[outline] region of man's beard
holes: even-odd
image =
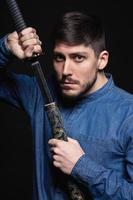
[[[81,99],[86,96],[88,96],[86,95],[90,93],[89,92],[96,82],[97,78],[97,72],[96,72],[93,78],[90,82],[86,83],[86,85],[82,86],[85,88],[83,90],[78,93],[74,95],[68,95],[62,92],[60,87],[60,90],[61,96],[63,100],[71,102],[72,101],[73,102],[77,100]]]

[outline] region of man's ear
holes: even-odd
[[[98,68],[99,70],[103,70],[106,66],[108,62],[109,55],[108,51],[105,50],[101,52],[98,59]]]

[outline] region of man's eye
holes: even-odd
[[[64,57],[61,55],[54,55],[54,61],[56,62],[60,62],[64,61]]]
[[[81,55],[76,55],[74,58],[74,59],[76,62],[80,62],[84,61],[85,57]]]

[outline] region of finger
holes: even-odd
[[[57,145],[59,141],[58,139],[51,139],[48,141],[48,145],[49,144],[52,146],[57,146]]]
[[[61,168],[61,163],[56,161],[53,161],[53,165],[58,168]]]
[[[78,141],[72,138],[68,137],[68,142],[70,142],[74,144],[77,144],[78,142]]]
[[[40,45],[35,45],[34,48],[34,53],[41,54],[42,53],[42,49]]]
[[[25,41],[21,44],[23,49],[24,49],[31,45],[33,46],[34,45],[40,45],[42,43],[37,39],[33,38]]]
[[[68,142],[62,140],[56,139],[52,139],[48,142],[52,147],[56,147],[61,151],[57,153],[60,153],[60,155],[63,153],[64,147]]]
[[[28,33],[30,34],[26,34],[20,37],[19,38],[21,42],[23,42],[27,40],[35,38],[36,39],[40,38],[34,33]]]
[[[29,33],[36,33],[36,30],[34,28],[30,27],[24,29],[20,32],[20,36],[22,36]]]
[[[53,159],[54,161],[61,162],[62,160],[61,156],[57,155],[53,155]]]
[[[55,147],[51,147],[50,150],[51,151],[55,154],[58,155],[60,154],[60,152],[59,148]]]
[[[37,55],[35,56],[39,56],[42,52],[42,48],[38,45],[34,45],[36,46],[31,46],[27,47],[24,51],[25,56],[27,57],[31,57]]]
[[[30,46],[24,51],[26,52],[24,52],[26,57],[32,57],[32,56],[34,52],[34,46]]]

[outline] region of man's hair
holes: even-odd
[[[105,50],[105,36],[102,24],[99,18],[95,16],[86,14],[82,12],[76,11],[72,11],[74,12],[68,12],[63,15],[63,16],[56,25],[53,34],[53,43],[54,47],[57,43],[63,42],[69,45],[79,45],[84,44],[82,45],[89,46],[89,44],[94,51],[97,56],[99,55],[101,51]]]

